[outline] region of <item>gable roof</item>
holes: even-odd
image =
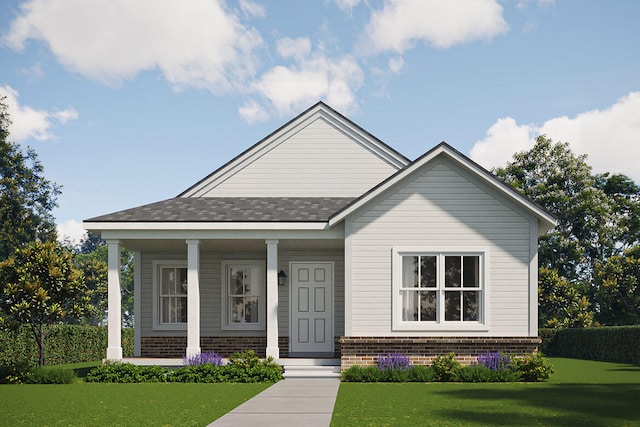
[[[198,197],[207,196],[208,192],[232,177],[316,120],[322,118],[357,143],[364,147],[384,162],[392,166],[394,170],[398,170],[409,164],[410,160],[323,102],[319,102],[291,120],[272,133],[189,188],[178,195],[178,197]]]
[[[556,226],[556,219],[551,213],[536,203],[519,193],[482,167],[449,145],[445,142],[442,142],[399,171],[382,182],[329,217],[329,226],[332,227],[343,220],[349,215],[418,169],[438,156],[443,154],[452,159],[486,184],[495,189],[517,205],[529,211],[538,218],[541,234]]]
[[[224,197],[188,198],[178,197],[85,220],[84,223],[130,223],[134,222],[153,223],[192,222],[196,223],[227,222],[327,222],[330,215],[339,210],[354,199],[321,197],[297,198],[270,198],[266,197],[258,198],[248,198],[244,197],[234,198]]]

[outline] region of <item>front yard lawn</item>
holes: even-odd
[[[547,382],[535,383],[341,383],[331,426],[399,426],[518,425],[564,426],[586,425],[591,426],[640,425],[640,366],[557,358],[550,358],[555,372]]]
[[[205,426],[271,385],[266,383],[250,384],[195,384],[171,383],[121,384],[78,383],[69,385],[0,385],[1,426]]]

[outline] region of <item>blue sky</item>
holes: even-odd
[[[63,186],[55,214],[61,233],[77,238],[83,219],[173,197],[321,99],[412,160],[443,140],[488,168],[504,165],[515,152],[530,148],[538,133],[571,144],[575,152],[588,154],[595,171],[625,173],[640,183],[640,2],[633,0],[502,0],[319,0],[315,1],[217,0],[173,1],[169,0],[4,0],[0,5],[0,93],[6,94],[12,119],[11,140],[34,148],[45,168],[45,176]]]

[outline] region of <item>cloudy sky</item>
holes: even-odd
[[[538,134],[571,144],[575,152],[588,154],[595,171],[625,173],[640,183],[640,3],[636,0],[599,1],[595,0],[284,0],[27,0],[3,0],[0,5],[0,93],[5,94],[12,120],[11,140],[34,148],[45,168],[45,176],[64,187],[55,214],[62,233],[77,238],[82,219],[173,197],[321,99],[412,160],[443,140],[488,168],[504,165],[515,152],[530,148]]]

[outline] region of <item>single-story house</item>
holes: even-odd
[[[213,351],[225,357],[231,353],[251,349],[264,358],[340,358],[343,369],[353,364],[373,364],[380,353],[399,352],[409,355],[414,363],[428,363],[437,355],[453,351],[465,362],[489,350],[520,354],[535,351],[539,342],[537,326],[538,237],[555,225],[555,218],[446,143],[440,143],[413,162],[321,101],[174,198],[85,220],[85,229],[101,233],[108,245],[108,359],[122,360],[121,334],[120,247],[127,247],[135,253],[135,357],[175,358]]]

